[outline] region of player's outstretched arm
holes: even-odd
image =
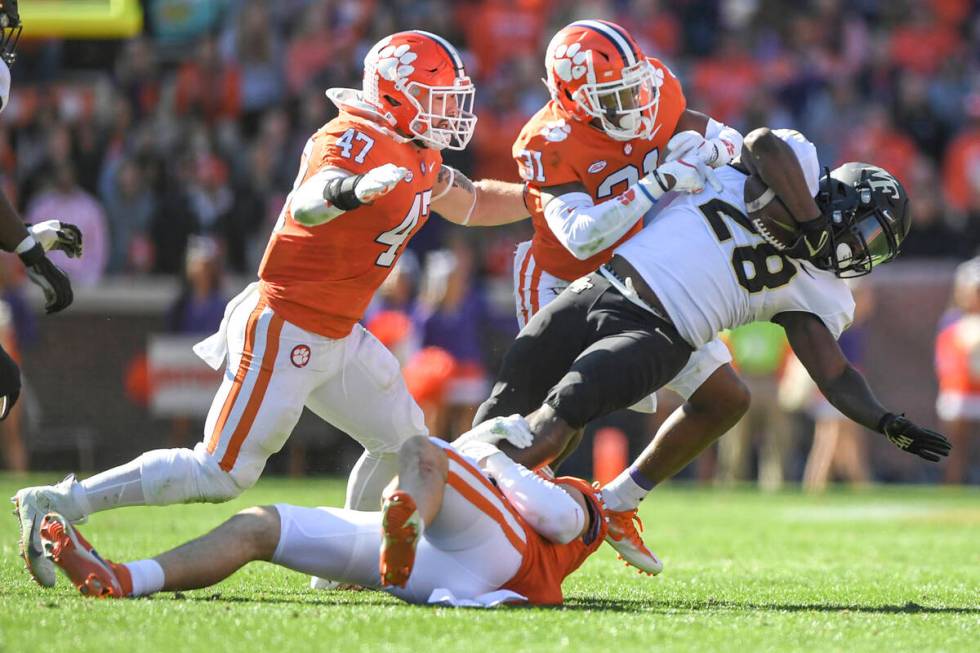
[[[524,202],[522,184],[493,180],[480,180],[473,182],[462,173],[449,166],[443,165],[439,173],[436,184],[433,190],[432,209],[451,222],[472,227],[488,227],[512,223],[529,218],[529,213]]]
[[[708,168],[699,160],[679,159],[664,163],[620,194],[597,204],[582,183],[575,182],[541,188],[541,198],[545,218],[550,229],[562,245],[578,260],[585,260],[612,246],[621,238],[670,190],[695,194],[703,190]]]
[[[410,174],[407,169],[389,163],[372,169],[365,173],[356,175],[340,168],[328,167],[321,170],[307,179],[291,193],[288,202],[293,219],[303,225],[313,227],[328,223],[343,213],[371,203],[390,192]]]
[[[584,497],[578,490],[555,484],[515,461],[497,447],[505,441],[520,449],[530,446],[534,437],[526,421],[519,414],[506,417],[497,417],[480,424],[458,438],[453,445],[459,452],[471,457],[492,478],[508,500],[534,530],[547,539],[557,543],[565,544],[582,535],[590,525]]]
[[[44,292],[46,312],[53,313],[66,309],[73,302],[73,293],[70,281],[66,274],[45,256],[48,249],[64,249],[70,256],[76,249],[61,247],[56,243],[46,246],[37,240],[20,218],[6,196],[0,193],[0,248],[17,253],[27,269],[28,277]],[[73,228],[78,235],[77,255],[81,254],[81,235],[77,228]]]
[[[903,416],[891,413],[880,404],[862,375],[849,363],[830,331],[815,314],[802,312],[786,312],[774,316],[773,321],[784,327],[791,347],[828,401],[850,419],[872,430],[882,433],[899,448],[933,462],[948,454],[951,448],[949,441],[941,434],[916,425]]]

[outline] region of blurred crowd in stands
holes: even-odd
[[[58,217],[78,224],[85,233],[85,256],[77,261],[59,260],[78,287],[95,286],[112,275],[174,275],[185,278],[184,290],[167,318],[170,330],[203,334],[215,328],[228,292],[221,280],[225,274],[252,276],[292,183],[306,138],[337,112],[323,94],[331,86],[360,86],[361,60],[371,44],[387,33],[411,27],[438,32],[460,47],[477,88],[478,128],[469,150],[445,158],[474,178],[519,179],[509,149],[523,122],[548,99],[542,78],[545,45],[556,29],[577,18],[607,18],[628,27],[648,54],[661,58],[682,80],[689,105],[746,132],[760,125],[798,128],[815,142],[825,165],[854,159],[872,161],[891,170],[908,186],[915,223],[902,257],[969,259],[980,248],[980,4],[966,0],[539,0],[145,0],[145,35],[126,41],[32,41],[26,24],[13,77],[14,94],[0,122],[0,184],[29,221]],[[402,352],[408,378],[437,432],[458,433],[487,389],[489,373],[515,328],[511,290],[511,257],[514,245],[530,235],[530,224],[468,233],[434,217],[416,237],[366,320],[391,349]],[[776,396],[775,377],[786,365],[770,351],[755,362],[763,395]],[[739,477],[745,456],[735,438],[719,457],[726,476]]]

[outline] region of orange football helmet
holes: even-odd
[[[397,33],[386,37],[373,46],[365,57],[362,98],[377,109],[383,118],[406,134],[411,134],[431,148],[463,150],[471,138],[478,118],[472,111],[476,88],[466,74],[459,52],[447,41],[438,35],[418,30]]]
[[[611,22],[598,20],[580,20],[563,27],[549,43],[546,55],[547,85],[553,99],[574,118],[584,121],[598,119],[604,132],[614,139],[623,141],[652,137],[659,106],[659,84],[653,68],[635,41],[625,29]]]

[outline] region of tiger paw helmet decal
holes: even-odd
[[[397,46],[388,45],[378,53],[377,70],[378,74],[386,80],[394,82],[397,88],[404,88],[411,74],[415,72],[415,68],[412,64],[419,56],[410,50],[409,44],[401,44]]]
[[[557,46],[554,52],[554,71],[556,75],[566,82],[580,79],[588,73],[592,67],[591,62],[591,50],[581,50],[581,44],[576,42],[569,45],[563,43]]]

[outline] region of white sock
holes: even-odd
[[[398,474],[399,466],[398,453],[373,454],[365,451],[359,459],[352,470],[348,482],[345,509],[361,511],[379,511],[381,507],[381,494],[390,481]]]
[[[86,514],[102,511],[118,507],[134,505],[145,505],[141,474],[141,466],[138,459],[124,465],[113,468],[80,482],[87,505]]]
[[[653,489],[654,485],[641,476],[638,471],[628,467],[612,481],[601,489],[601,494],[606,507],[613,511],[629,511],[637,508],[645,496]],[[645,482],[649,487],[640,484]],[[636,477],[639,476],[639,483]]]
[[[145,596],[161,591],[165,582],[164,571],[158,562],[152,559],[146,559],[123,564],[130,572],[132,583],[132,597]]]

